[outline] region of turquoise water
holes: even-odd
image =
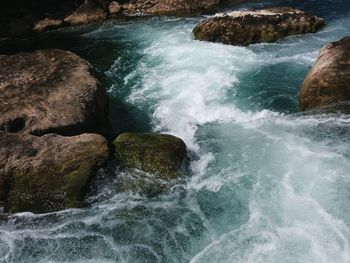
[[[41,215],[23,213],[0,219],[0,262],[231,262],[326,262],[350,262],[350,115],[321,115],[307,116],[298,114],[298,91],[305,76],[315,61],[319,50],[325,43],[350,35],[350,3],[343,1],[285,1],[228,5],[227,10],[278,5],[295,5],[326,17],[328,25],[318,33],[288,38],[274,44],[260,44],[247,47],[237,47],[194,41],[190,30],[204,17],[180,18],[158,18],[120,22],[109,22],[91,27],[74,29],[43,37],[42,47],[52,46],[53,37],[57,46],[71,49],[91,61],[102,76],[110,97],[110,118],[114,132],[131,131],[153,131],[173,134],[182,138],[190,148],[192,161],[186,184],[175,184],[170,192],[158,197],[150,198],[134,193],[117,193],[121,184],[145,176],[135,171],[120,171],[111,164],[109,168],[101,171],[89,198],[91,206],[85,209],[76,209]],[[68,35],[72,41],[60,43],[59,39]],[[34,48],[31,42],[25,47]]]

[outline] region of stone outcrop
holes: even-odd
[[[125,166],[138,169],[147,172],[155,174],[158,177],[165,180],[178,178],[182,176],[182,170],[184,167],[187,157],[187,149],[185,143],[180,139],[171,135],[143,133],[123,133],[117,137],[113,143],[115,145],[117,157],[121,162]]]
[[[0,130],[38,135],[50,133],[56,133],[64,135],[73,135],[85,132],[100,132],[105,125],[107,96],[105,90],[99,83],[92,73],[92,68],[88,62],[71,52],[60,50],[41,50],[30,53],[20,53],[13,55],[0,55]]]
[[[345,107],[349,108],[350,96],[350,37],[346,37],[338,41],[331,43],[322,48],[315,64],[308,74],[303,83],[300,93],[300,110],[303,111],[331,105],[334,107],[341,109]]]
[[[200,40],[233,45],[246,46],[250,44],[266,42],[275,42],[283,37],[300,34],[311,33],[316,31],[324,25],[324,19],[310,14],[303,11],[286,7],[274,8],[251,11],[236,11],[224,14],[218,14],[210,18],[203,21],[195,27],[193,31],[196,40]]]
[[[99,5],[98,1],[90,0],[85,0],[79,7],[79,8],[70,15],[64,19],[64,22],[70,24],[70,25],[85,24],[104,20],[107,18],[107,14],[103,8]]]
[[[96,171],[96,168],[104,163],[108,157],[108,151],[107,142],[102,136],[95,134],[86,134],[70,137],[65,137],[55,134],[51,134],[38,137],[26,134],[17,134],[2,132],[0,130],[0,202],[4,208],[5,212],[18,212],[22,211],[43,212],[47,212],[59,210],[72,207],[78,207],[83,205],[83,198]]]

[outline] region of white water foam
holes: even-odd
[[[281,82],[298,93],[293,80],[306,72],[316,58],[318,47],[342,34],[329,28],[315,35],[293,37],[278,43],[257,45],[248,48],[234,47],[193,41],[190,30],[199,19],[152,20],[147,23],[132,23],[99,29],[85,36],[124,44],[125,56],[116,60],[107,76],[117,80],[110,89],[111,94],[120,94],[118,89],[126,89],[132,84],[131,94],[126,101],[150,114],[155,131],[166,132],[182,137],[199,158],[192,162],[193,176],[188,179],[186,191],[177,191],[155,198],[148,198],[128,193],[117,193],[110,187],[107,193],[101,193],[101,201],[86,209],[76,209],[42,215],[25,213],[12,216],[0,226],[0,261],[9,262],[236,262],[302,262],[350,262],[349,242],[350,238],[349,179],[349,115],[291,116],[269,110],[248,111],[240,108],[238,90],[246,88],[242,75],[254,76],[264,71],[272,82]],[[298,76],[291,73],[290,68],[302,69]],[[280,66],[288,64],[287,70],[277,71]],[[271,83],[262,79],[262,89]],[[277,66],[271,71],[265,70],[270,66]]]
[[[317,56],[317,49],[303,53],[285,54],[258,51],[263,45],[253,47],[257,53],[251,49],[214,44],[197,42],[179,32],[165,33],[144,51],[144,57],[137,70],[143,77],[140,84],[135,87],[129,101],[137,105],[141,105],[150,98],[155,101],[152,111],[155,130],[176,135],[184,139],[188,146],[200,156],[200,160],[193,163],[192,168],[195,175],[188,184],[188,189],[200,190],[204,188],[211,192],[218,192],[228,185],[237,186],[245,177],[255,175],[255,182],[249,196],[249,220],[239,228],[220,235],[212,234],[213,240],[192,258],[192,262],[350,262],[349,229],[346,223],[332,214],[332,210],[326,206],[332,205],[332,192],[337,185],[346,178],[346,171],[350,170],[347,159],[321,143],[314,145],[313,141],[303,136],[303,129],[314,129],[325,123],[337,123],[342,122],[340,117],[290,117],[266,110],[255,112],[244,112],[235,106],[234,95],[240,73],[252,71],[257,68],[271,64],[287,63],[311,66]],[[243,136],[233,140],[229,137],[215,143],[223,148],[220,153],[216,154],[201,149],[197,135],[199,129],[204,130],[207,123],[217,123],[217,127],[226,126],[226,136]],[[235,147],[246,147],[238,144],[254,144],[255,141],[265,149],[256,149],[240,157],[247,160],[238,161],[241,171],[228,167],[223,167],[215,174],[211,174],[207,167],[218,158],[227,158]],[[245,162],[250,162],[253,167],[244,172]],[[278,44],[282,51],[285,45],[297,46],[293,44]],[[348,127],[348,118],[344,117],[343,122]],[[332,164],[336,159],[340,166],[336,167]],[[262,158],[254,156],[261,153]],[[231,101],[227,100],[227,96],[231,96]],[[218,128],[218,133],[222,132],[222,128]],[[208,137],[208,141],[216,139]],[[253,141],[249,136],[255,137]]]

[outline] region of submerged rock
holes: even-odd
[[[20,53],[13,55],[0,55],[0,130],[38,135],[49,133],[56,133],[64,135],[74,135],[86,132],[99,132],[105,124],[106,117],[105,113],[107,99],[106,92],[92,73],[92,68],[88,62],[69,51],[57,50],[41,50],[30,53]]]
[[[41,137],[38,137],[26,134],[13,134],[0,131],[0,203],[2,202],[6,212],[13,212],[28,211],[40,213],[54,211],[74,207],[78,207],[82,205],[83,198],[96,171],[96,168],[104,163],[108,157],[108,151],[107,142],[102,136],[95,134],[83,134],[78,136],[66,137],[54,134],[45,135]]]
[[[322,48],[315,64],[306,77],[301,88],[299,100],[300,100],[300,110],[303,111],[326,106],[344,110],[349,107],[348,103],[343,102],[350,102],[350,37],[346,37],[338,41],[331,43]]]
[[[181,139],[171,135],[143,133],[125,133],[120,135],[119,135],[113,143],[115,145],[118,158],[124,166],[135,168],[147,172],[155,174],[159,178],[167,180],[182,177],[182,170],[187,159],[187,149],[185,144]]]
[[[275,42],[283,37],[300,34],[311,33],[324,26],[324,19],[310,14],[303,11],[286,7],[281,8],[274,8],[251,11],[236,11],[224,14],[218,14],[210,18],[203,21],[195,27],[193,31],[195,39],[213,42],[219,42],[225,44],[245,46],[251,44],[265,42]]]

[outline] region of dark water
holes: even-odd
[[[326,18],[327,26],[318,33],[288,38],[274,44],[258,44],[246,48],[194,41],[190,31],[204,17],[178,18],[167,17],[125,21],[111,21],[96,25],[43,34],[32,40],[0,41],[2,53],[53,47],[70,49],[90,61],[101,75],[110,97],[110,118],[114,132],[131,131],[153,131],[170,133],[182,137],[192,152],[191,172],[185,184],[159,197],[148,198],[132,193],[117,193],[117,185],[124,180],[132,180],[142,175],[132,171],[115,171],[115,177],[106,183],[101,172],[98,192],[90,198],[92,205],[88,208],[41,215],[26,213],[18,214],[2,220],[0,226],[0,258],[5,262],[265,262],[350,262],[350,205],[350,149],[350,115],[330,115],[302,116],[294,114],[298,111],[298,91],[305,76],[315,61],[319,50],[325,43],[350,35],[350,3],[346,1],[255,1],[248,3],[226,5],[225,10],[287,5],[302,8]]]

